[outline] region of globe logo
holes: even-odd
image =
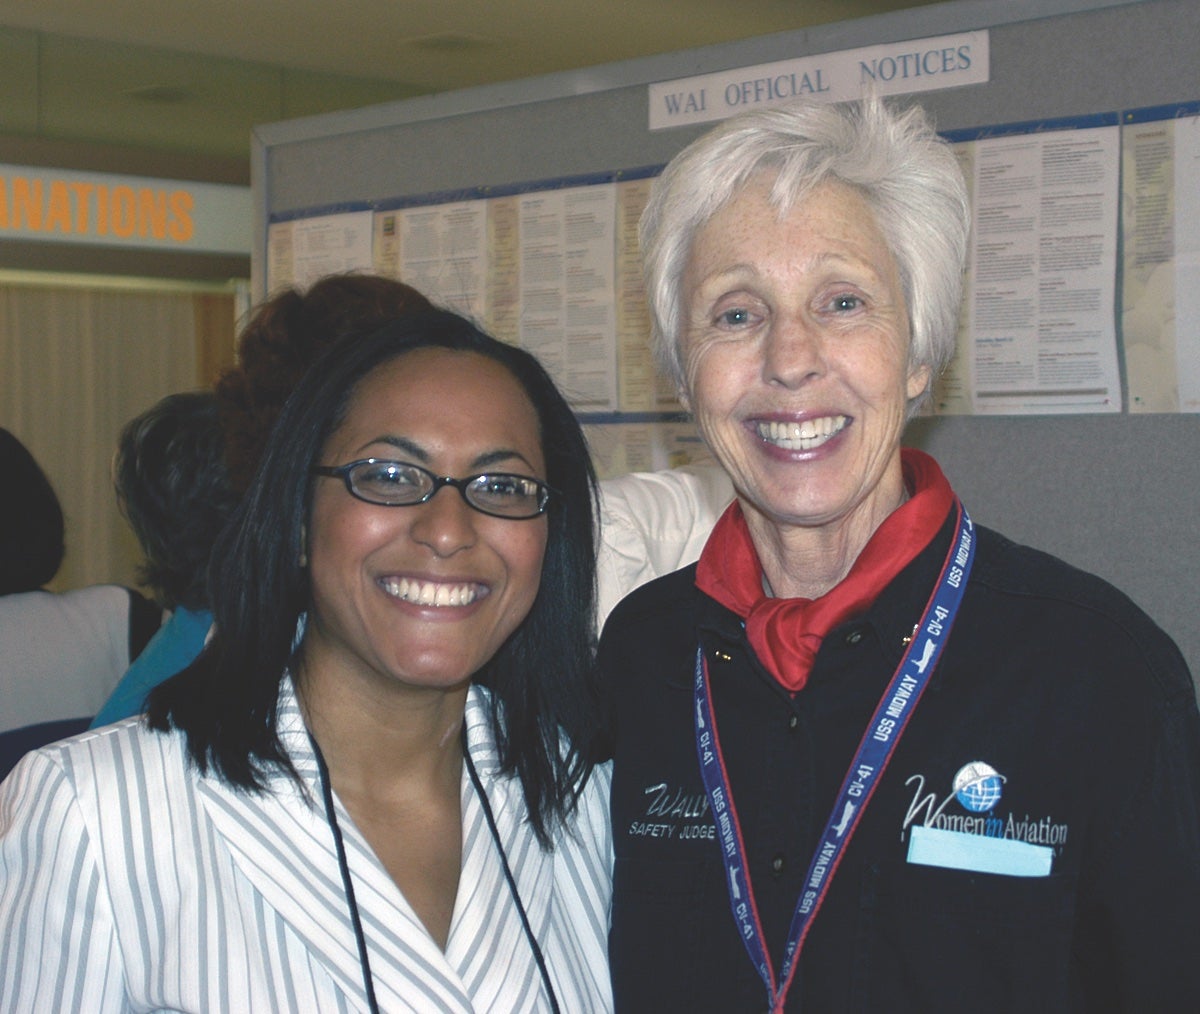
[[[963,807],[972,813],[982,813],[992,810],[1000,800],[1005,779],[988,764],[979,761],[969,763],[959,770],[953,781],[953,785],[955,796]]]

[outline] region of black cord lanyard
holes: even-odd
[[[321,751],[314,738],[310,733],[309,738],[317,763],[326,815],[332,831],[345,893],[358,949],[368,1005],[371,1014],[379,1014],[379,1007],[375,992],[365,938],[352,880],[348,865],[342,832],[336,815],[330,778],[326,762]]]
[[[344,840],[336,814],[328,768],[322,753],[311,733],[309,739],[316,759],[327,819],[333,834],[342,880],[359,954],[368,1005],[371,1014],[379,1014],[380,1010],[376,996],[364,932],[346,855]],[[462,735],[463,756],[472,784],[481,803],[490,832],[497,849],[511,895],[516,905],[526,937],[529,942],[554,1014],[561,1014],[542,951],[532,930],[503,846],[490,804],[472,760],[467,744],[466,728],[464,724]]]
[[[487,823],[501,860],[507,882],[518,911],[526,937],[529,943],[539,970],[553,1013],[559,1014],[559,1008],[544,956],[530,925],[526,911],[522,902],[498,831],[490,804],[472,760],[467,743],[466,727],[464,723],[462,734],[462,744],[465,763],[471,780],[482,806]]]

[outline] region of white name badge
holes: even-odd
[[[910,830],[908,863],[977,872],[1025,877],[1045,877],[1051,874],[1053,851],[1051,847],[1012,840],[914,825]]]

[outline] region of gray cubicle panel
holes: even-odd
[[[647,84],[845,49],[980,29],[990,30],[990,80],[984,84],[923,93],[915,98],[934,114],[938,127],[945,130],[1200,101],[1200,3],[1195,0],[960,0],[889,14],[651,58],[260,127],[255,132],[253,176],[256,209],[255,292],[263,294],[267,218],[274,214],[447,190],[516,183],[662,164],[707,126],[649,131]],[[1200,541],[1196,495],[1200,487],[1200,416],[1123,414],[1025,417],[945,417],[913,423],[908,440],[935,453],[978,521],[1110,579],[1147,610],[1178,642],[1194,673],[1200,677]]]

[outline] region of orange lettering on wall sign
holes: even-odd
[[[96,186],[97,204],[97,235],[107,235],[109,231],[109,194],[107,186]]]
[[[70,233],[72,229],[72,221],[70,197],[69,192],[65,184],[59,181],[51,181],[50,190],[44,225],[46,231],[57,230],[64,233]]]
[[[149,233],[156,239],[165,239],[167,224],[167,200],[165,191],[142,188],[138,194],[138,235],[144,237]]]
[[[42,214],[43,192],[42,180],[31,181],[23,177],[17,177],[12,180],[13,200],[13,228],[22,228],[23,221],[30,230],[39,231],[42,227]]]
[[[68,185],[76,197],[76,207],[77,211],[75,231],[80,234],[87,234],[89,227],[90,196],[96,188],[94,184],[88,183],[75,182]]]
[[[171,210],[173,216],[169,227],[171,238],[181,243],[189,241],[194,236],[194,221],[191,213],[194,207],[194,197],[190,192],[183,190],[171,192],[170,199]]]
[[[136,196],[132,187],[122,185],[113,188],[111,192],[111,227],[114,234],[121,238],[130,238],[137,229],[137,205]]]
[[[194,240],[196,233],[196,196],[192,190],[125,184],[106,185],[99,183],[32,175],[0,176],[0,229],[18,232],[104,237],[184,244]]]

